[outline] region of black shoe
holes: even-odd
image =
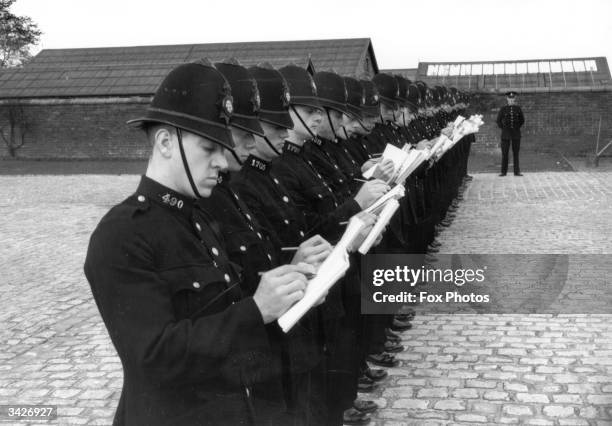
[[[378,388],[378,384],[374,382],[374,381],[363,375],[358,379],[358,391],[364,393],[369,393],[374,391]]]
[[[391,355],[384,352],[377,354],[371,354],[367,356],[366,360],[376,365],[383,367],[387,367],[390,368],[399,366],[399,361],[395,359],[395,357]]]
[[[520,173],[515,173],[514,176],[523,176],[523,174],[519,172]]]
[[[401,340],[400,336],[394,332],[389,328],[386,328],[385,330],[385,334],[387,339],[393,341],[400,342]]]
[[[366,413],[360,411],[355,408],[350,408],[345,410],[343,414],[343,424],[350,425],[364,425],[368,424],[371,420],[370,416]]]
[[[395,317],[401,320],[408,320],[408,321],[412,320],[416,316],[416,312],[413,308],[405,306],[401,308],[400,308],[398,312],[396,313]]]
[[[506,173],[503,173],[499,174],[500,177],[502,177],[506,176]]]
[[[374,401],[368,400],[364,400],[356,399],[353,404],[353,408],[363,413],[371,413],[377,410],[380,407]]]
[[[388,377],[388,373],[386,370],[382,369],[377,369],[367,368],[363,374],[368,378],[374,382],[382,381],[383,380],[387,377]]]
[[[409,330],[412,328],[412,324],[408,321],[401,321],[397,319],[394,319],[391,325],[391,330],[396,331],[404,331]]]
[[[397,353],[405,351],[403,350],[405,349],[403,345],[390,341],[386,341],[384,344],[384,348],[385,352],[392,353]]]

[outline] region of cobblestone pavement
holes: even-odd
[[[376,395],[366,395],[385,407],[376,414],[375,425],[475,424],[612,425],[612,315],[489,315],[432,315],[416,316],[412,330],[403,333],[403,343],[408,350],[398,355],[403,364],[392,371],[388,380]],[[597,273],[602,256],[594,256],[590,263],[584,253],[612,253],[612,173],[526,173],[524,177],[499,177],[495,174],[476,174],[464,193],[464,199],[451,226],[440,235],[441,253],[560,253],[569,255],[571,280],[605,280],[604,285],[610,285],[609,278]]]
[[[126,197],[137,185],[138,176],[0,176],[0,268],[0,404],[58,404],[60,417],[53,424],[110,424],[122,384],[121,366],[92,299],[81,269],[90,232],[109,206]],[[383,407],[376,415],[372,425],[423,424],[499,424],[503,423],[612,425],[612,317],[604,315],[437,315],[417,315],[413,329],[402,334],[406,351],[398,355],[402,361],[376,393],[363,396],[374,399]],[[612,253],[612,217],[609,213],[612,199],[612,173],[579,173],[532,173],[520,178],[478,174],[470,185],[453,224],[441,236],[443,253]]]

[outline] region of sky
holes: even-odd
[[[370,37],[372,41],[379,68],[415,68],[420,61],[471,61],[563,58],[601,56],[612,58],[612,0],[368,0],[310,0],[306,1],[274,0],[257,1],[249,0],[147,0],[18,0],[11,8],[13,13],[30,16],[43,32],[40,43],[32,52],[37,53],[40,49],[252,41]]]

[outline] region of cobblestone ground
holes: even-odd
[[[137,185],[138,176],[4,176],[0,177],[0,309],[0,404],[58,404],[60,417],[53,424],[111,424],[122,381],[121,366],[100,319],[81,269],[90,232],[109,206],[126,197]],[[398,356],[402,361],[376,393],[363,396],[375,399],[383,407],[374,418],[372,425],[421,424],[612,424],[612,316],[582,315],[420,315],[414,320],[415,328],[402,335],[407,350]],[[579,173],[533,173],[521,178],[500,178],[491,174],[476,174],[452,225],[441,236],[443,253],[566,253],[612,253],[612,173]]]
[[[385,407],[376,414],[375,425],[473,424],[612,425],[612,315],[483,315],[425,315],[415,317],[413,329],[402,334],[407,350],[398,355],[403,364],[391,372],[390,377],[376,395],[376,401]],[[494,174],[477,174],[464,193],[464,199],[451,226],[440,235],[441,253],[556,253],[569,255],[568,277],[573,281],[598,280],[609,286],[610,278],[597,272],[602,256],[593,256],[592,260],[582,254],[612,253],[612,173],[581,173],[530,173],[521,178],[510,176],[502,178]]]

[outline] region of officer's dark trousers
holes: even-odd
[[[519,160],[520,138],[513,139],[502,139],[501,141],[502,157],[501,174],[506,174],[508,167],[508,157],[510,145],[512,145],[514,174],[520,173]]]

